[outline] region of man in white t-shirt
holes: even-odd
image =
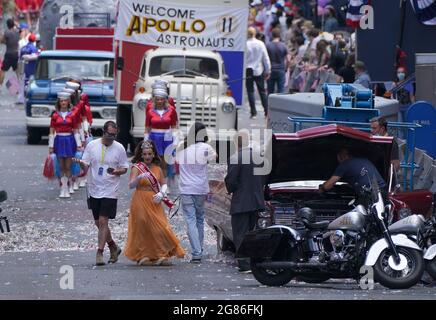
[[[181,149],[177,150],[176,159],[179,164],[179,169],[180,173],[179,180],[179,187],[181,198],[181,204],[187,226],[188,235],[191,246],[191,252],[192,256],[191,263],[201,263],[203,250],[204,230],[204,204],[206,196],[209,192],[208,175],[208,170],[207,168],[208,162],[216,160],[217,155],[214,149],[206,143],[208,139],[206,132],[206,127],[201,122],[196,122],[191,128],[185,141]]]
[[[110,250],[110,258],[108,263],[115,263],[122,250],[115,243],[112,238],[108,223],[108,219],[114,219],[116,215],[118,191],[120,182],[120,176],[126,173],[129,167],[125,150],[123,146],[115,140],[118,130],[116,123],[112,121],[107,121],[104,125],[103,129],[104,133],[102,138],[94,140],[87,145],[81,160],[75,159],[85,170],[89,168],[88,177],[89,207],[92,211],[96,225],[98,229],[98,248],[96,258],[96,265],[104,265],[103,252],[106,241]]]

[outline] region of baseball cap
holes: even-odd
[[[25,29],[29,29],[28,24],[23,22],[19,24],[19,29],[22,29],[20,30]]]

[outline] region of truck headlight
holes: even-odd
[[[145,110],[146,106],[148,102],[148,100],[146,99],[141,99],[139,100],[137,105],[140,110]]]
[[[102,118],[107,119],[115,119],[116,117],[116,108],[106,108],[102,110],[101,114]]]
[[[31,113],[33,117],[50,117],[51,111],[50,113],[50,108],[43,106],[32,106],[31,109]]]
[[[230,113],[234,111],[235,110],[235,106],[231,103],[227,103],[227,102],[222,104],[222,111],[225,113]]]

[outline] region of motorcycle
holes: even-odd
[[[2,221],[5,221],[6,231],[10,233],[9,222],[6,216],[0,216],[0,232],[3,233],[4,233],[4,229],[3,226]],[[7,195],[6,191],[0,191],[0,203],[5,201],[6,199],[7,201]],[[2,210],[0,207],[0,212],[1,214]]]
[[[388,288],[395,289],[403,289],[411,287],[419,281],[424,271],[424,263],[422,255],[422,249],[405,235],[401,234],[391,235],[385,224],[385,207],[382,195],[374,178],[370,180],[370,187],[363,190],[367,201],[354,207],[351,211],[330,222],[326,221],[315,222],[315,217],[311,208],[302,208],[296,212],[298,224],[293,228],[281,225],[275,225],[265,229],[257,230],[247,233],[237,252],[237,258],[250,257],[251,270],[256,280],[265,285],[274,286],[284,285],[294,278],[308,282],[322,282],[332,278],[353,278],[359,281],[361,274],[361,269],[364,265],[366,270],[372,269],[375,281]]]
[[[389,232],[392,234],[399,234],[399,233],[407,235],[410,239],[414,241],[422,248],[424,253],[425,269],[432,278],[436,281],[436,217],[432,217],[426,221],[423,215],[411,215],[411,216],[404,218],[389,226]]]

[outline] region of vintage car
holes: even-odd
[[[50,117],[54,110],[57,97],[57,92],[63,90],[69,77],[74,76],[82,78],[82,89],[84,93],[88,94],[93,118],[92,129],[102,128],[105,121],[110,120],[115,120],[117,107],[114,92],[114,81],[113,77],[114,67],[114,56],[113,52],[81,50],[48,50],[42,52],[38,57],[35,75],[30,79],[26,94],[26,112],[27,142],[31,144],[38,144],[43,135],[48,135],[50,122]]]
[[[268,146],[272,148],[272,167],[265,186],[266,211],[258,213],[257,228],[265,228],[273,224],[293,225],[296,211],[302,207],[311,207],[316,214],[317,221],[330,221],[350,210],[349,202],[357,197],[356,193],[353,187],[345,183],[337,183],[333,189],[321,195],[318,191],[318,186],[330,177],[338,164],[335,153],[342,147],[347,147],[356,156],[365,157],[372,161],[386,181],[390,181],[389,172],[392,137],[373,136],[367,133],[344,126],[336,125],[327,125],[302,130],[295,133],[275,134]],[[206,204],[206,222],[217,231],[217,246],[219,250],[234,250],[233,244],[229,211],[230,205],[230,195],[227,194],[224,182],[225,170],[221,167],[210,182],[211,193]],[[434,196],[429,190],[416,190],[409,192],[400,192],[398,187],[390,185],[389,199],[392,206],[388,219],[392,222],[398,220],[411,212],[415,214],[431,215],[434,209]]]

